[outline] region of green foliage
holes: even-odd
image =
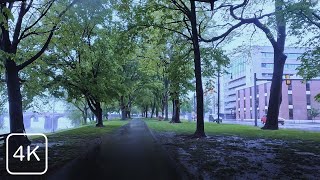
[[[320,109],[312,108],[311,108],[309,112],[309,114],[312,118],[313,119],[319,116],[320,114]]]
[[[306,51],[299,59],[301,61],[301,65],[297,68],[298,72],[298,76],[299,75],[303,77],[307,80],[317,77],[320,75],[320,46],[318,47],[314,48],[316,49]]]
[[[220,76],[226,72],[222,70],[225,69],[226,66],[230,64],[230,60],[223,50],[219,48],[214,49],[210,47],[208,48],[202,48],[201,50],[203,66],[203,76],[206,77],[216,77],[218,76],[218,72],[220,72]]]
[[[70,114],[68,114],[68,118],[71,120],[71,124],[76,127],[81,125],[83,123],[81,123],[83,118],[82,117],[81,111],[77,110],[74,110],[73,112],[72,110]]]
[[[101,29],[101,27],[107,19],[109,11],[104,8],[105,2],[96,0],[93,4],[85,2],[83,2],[67,13],[63,24],[60,29],[56,32],[57,36],[52,40],[51,51],[52,53],[48,56],[43,58],[45,64],[42,71],[51,77],[50,90],[56,95],[66,97],[70,102],[84,98],[91,99],[98,103],[111,101],[118,95],[117,88],[117,83],[121,76],[117,74],[119,66],[113,57],[115,53],[115,45],[120,32],[116,28],[105,29]],[[65,91],[68,93],[63,93]]]
[[[181,104],[181,112],[185,112],[190,113],[193,111],[193,100],[191,99],[186,99],[182,101]]]
[[[138,2],[131,0],[120,1],[116,0],[109,1],[105,0],[80,1],[65,13],[62,19],[58,16],[72,0],[59,0],[52,3],[46,1],[33,4],[37,11],[32,10],[26,14],[22,23],[22,28],[35,23],[30,29],[26,29],[24,35],[29,34],[20,40],[16,54],[0,53],[4,56],[14,60],[19,64],[32,57],[39,51],[46,40],[53,27],[57,26],[46,53],[41,56],[41,60],[25,68],[19,75],[25,81],[22,85],[23,105],[25,111],[30,108],[35,97],[40,98],[47,98],[52,95],[59,98],[63,98],[75,104],[80,101],[94,99],[97,104],[101,104],[104,111],[118,111],[121,97],[124,105],[129,112],[132,107],[138,108],[153,107],[158,109],[163,106],[164,95],[169,92],[171,99],[179,98],[185,102],[188,92],[194,90],[194,85],[193,81],[194,75],[192,49],[188,32],[190,24],[187,17],[180,11],[174,9],[175,5],[171,1],[165,0],[157,1],[151,0]],[[203,76],[215,76],[219,64],[219,70],[229,62],[220,49],[202,48],[203,58]],[[197,14],[203,19],[201,27],[204,30],[209,18],[204,10]],[[14,25],[12,17],[17,17],[3,7],[1,15],[9,16],[10,25]],[[48,10],[44,17],[37,20],[45,10]],[[164,85],[168,80],[170,85],[167,89]],[[81,119],[75,113],[75,119]],[[189,105],[186,109],[190,110]]]
[[[319,17],[314,16],[314,14],[319,16],[320,14],[319,9],[318,11],[319,2],[315,1],[312,1],[300,0],[298,1],[292,1],[287,3],[286,6],[286,17],[290,22],[290,27],[289,32],[292,36],[293,35],[299,39],[299,43],[310,46],[314,46],[315,45],[317,46],[319,39],[318,32],[319,34],[319,25],[320,21]],[[308,39],[305,36],[306,33],[315,35],[312,38]]]
[[[298,1],[293,1],[287,4],[287,18],[291,21],[290,26],[290,33],[299,39],[298,45],[306,46],[306,52],[298,59],[301,61],[301,65],[297,68],[298,72],[298,75],[302,76],[304,79],[309,80],[313,78],[319,77],[320,73],[319,74],[320,66],[320,48],[319,44],[320,36],[319,38],[320,28],[320,12],[318,7],[320,5],[318,1],[309,1],[302,0]],[[319,93],[315,99],[319,102]]]
[[[192,54],[189,45],[182,41],[182,42],[178,40],[177,41],[173,41],[173,43],[170,47],[169,56],[169,63],[167,68],[166,71],[170,84],[169,88],[170,96],[173,99],[185,96],[187,92],[194,89],[194,83],[192,83],[193,75],[193,67]]]

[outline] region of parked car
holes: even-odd
[[[263,115],[261,119],[261,121],[264,125],[266,123],[267,119],[267,115]],[[278,117],[278,123],[282,125],[284,125],[284,123],[285,119],[280,117]]]
[[[209,122],[213,122],[222,123],[222,118],[223,117],[219,116],[219,120],[218,121],[218,116],[213,116],[215,115],[211,114],[209,116]]]

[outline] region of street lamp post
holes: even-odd
[[[218,91],[217,89],[218,93],[218,103],[217,101],[218,107],[218,111],[217,114],[218,112],[217,118],[218,116],[217,122],[219,125],[220,121],[219,119],[220,115],[220,65],[218,65]]]
[[[257,98],[256,100],[257,96],[257,85],[256,80],[257,82],[256,73],[254,73],[254,99],[253,97],[254,103],[254,107],[255,117],[254,115],[255,121],[255,126],[257,126],[257,100],[256,102]]]

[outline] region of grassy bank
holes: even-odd
[[[281,129],[276,131],[262,130],[260,128],[251,126],[234,124],[223,124],[209,123],[205,123],[205,131],[207,135],[232,135],[248,137],[253,138],[263,138],[274,139],[297,140],[301,140],[320,141],[320,132],[312,132],[299,130],[295,130]],[[196,128],[196,122],[191,122],[183,121],[182,123],[176,124],[169,123],[168,121],[159,121],[155,119],[145,119],[145,121],[151,129],[158,131],[174,132],[178,134],[190,134],[190,135],[194,133]]]
[[[60,132],[53,133],[47,134],[48,142],[48,151],[49,149],[48,156],[49,172],[54,169],[61,167],[69,161],[81,156],[96,144],[100,144],[102,136],[110,134],[120,127],[127,123],[128,121],[113,120],[111,121],[105,121],[104,123],[105,127],[95,127],[95,125],[88,125],[73,129],[69,130],[64,130]],[[0,163],[0,174],[5,173],[5,162],[3,159]],[[39,143],[43,142],[42,138],[34,137],[31,140],[33,144]],[[42,148],[37,151],[38,155],[44,154],[44,148]],[[16,163],[20,166],[21,166],[21,163]]]

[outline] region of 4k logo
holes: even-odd
[[[12,133],[7,137],[6,142],[6,169],[9,174],[14,175],[40,175],[45,174],[48,168],[48,141],[46,135],[45,135],[41,133]],[[44,141],[43,141],[45,152],[40,154],[39,149],[40,145],[32,146],[34,147],[28,146],[25,147],[21,146],[11,152],[15,152],[13,153],[9,153],[10,139],[10,138],[14,138],[16,136],[42,136]],[[35,168],[37,169],[32,169]]]

